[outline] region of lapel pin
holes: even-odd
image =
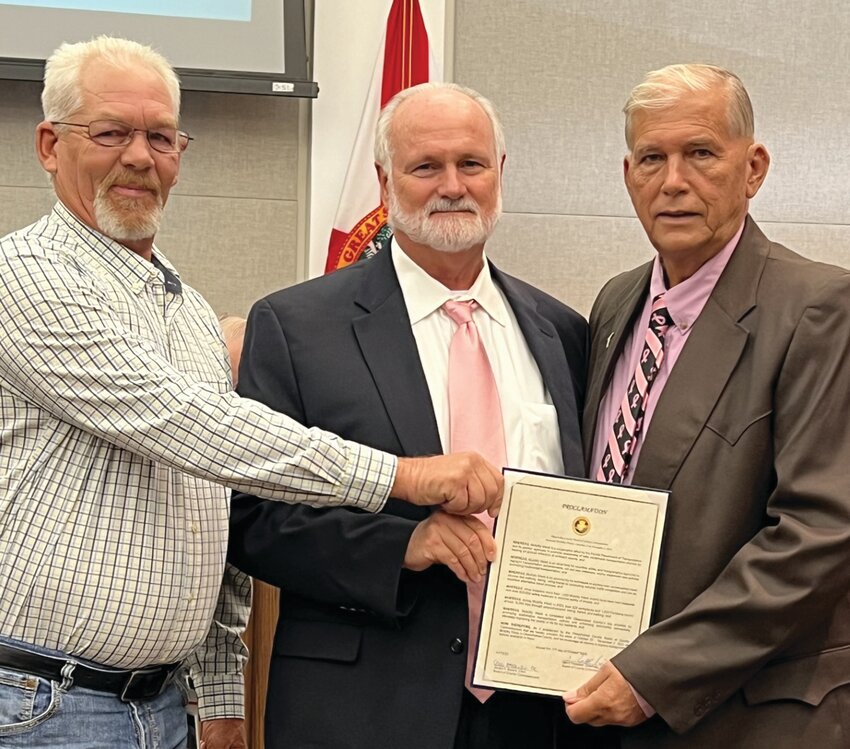
[[[606,344],[605,348],[607,349],[609,346],[611,341],[614,336],[614,331],[612,331],[609,335],[606,340]]]

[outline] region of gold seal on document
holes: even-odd
[[[590,521],[585,517],[581,516],[574,519],[572,526],[573,531],[580,536],[584,536],[590,531],[591,527]]]

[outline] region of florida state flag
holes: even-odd
[[[418,0],[393,0],[363,111],[346,175],[330,239],[325,267],[325,273],[350,265],[362,257],[368,257],[380,250],[390,236],[390,231],[386,224],[386,209],[381,203],[379,186],[374,167],[373,149],[375,129],[381,108],[400,90],[428,81],[434,73],[427,35]]]

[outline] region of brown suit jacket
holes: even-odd
[[[850,271],[812,262],[767,239],[749,217],[742,238],[698,319],[658,401],[633,478],[633,484],[671,490],[653,626],[614,659],[614,664],[659,713],[641,726],[623,731],[623,748],[682,749],[847,749],[850,745],[850,351]],[[591,315],[591,368],[584,422],[587,454],[595,431],[599,403],[649,287],[651,264],[614,277],[600,292]]]

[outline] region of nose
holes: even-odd
[[[457,199],[463,197],[467,191],[461,175],[457,167],[450,165],[444,170],[443,177],[439,186],[440,192],[440,196],[451,199]]]
[[[686,165],[681,157],[677,155],[671,155],[666,159],[664,167],[664,179],[662,187],[663,192],[668,195],[674,195],[687,190]]]
[[[123,147],[121,154],[121,163],[128,168],[142,169],[146,169],[152,166],[154,162],[151,148],[147,140],[146,134],[142,131],[137,130],[133,134],[130,143]]]

